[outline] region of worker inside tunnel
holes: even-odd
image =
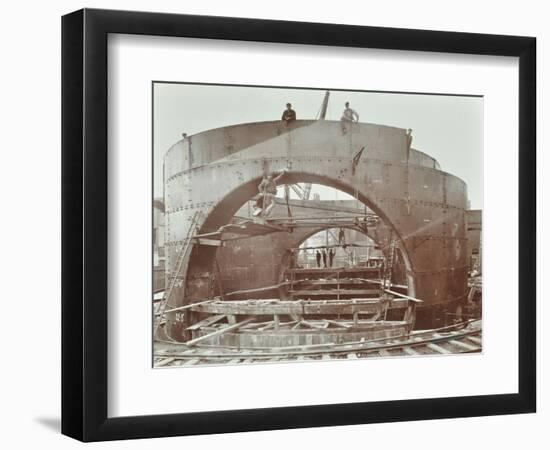
[[[290,248],[281,260],[279,292],[280,298],[294,300],[304,299],[325,301],[360,298],[375,298],[379,296],[384,285],[394,291],[406,294],[408,290],[404,260],[401,252],[397,247],[390,261],[390,248],[380,244],[368,234],[367,229],[354,226],[343,226],[317,230],[306,236],[298,246]],[[378,236],[377,226],[371,227],[371,236]]]
[[[309,269],[318,268],[354,268],[362,266],[373,267],[380,267],[385,259],[380,246],[376,244],[374,240],[368,236],[367,232],[355,227],[342,226],[329,228],[319,231],[308,237],[296,248],[290,249],[289,268],[305,268]]]

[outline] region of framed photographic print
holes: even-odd
[[[86,441],[183,435],[535,412],[535,135],[535,38],[523,37],[86,9],[62,17],[63,188],[62,433]]]

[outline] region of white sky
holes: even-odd
[[[365,92],[331,91],[327,114],[327,120],[339,120],[347,100],[360,116],[360,121],[413,129],[413,147],[426,153],[438,160],[443,170],[459,177],[466,182],[472,209],[482,209],[483,202],[483,98],[475,97]],[[154,185],[155,197],[162,197],[162,166],[163,156],[167,149],[179,140],[184,132],[190,135],[210,129],[247,122],[279,120],[287,102],[292,103],[298,119],[316,119],[324,96],[324,90],[228,86],[196,85],[172,83],[154,83]],[[342,194],[337,197],[342,200],[346,196]]]

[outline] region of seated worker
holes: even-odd
[[[277,187],[276,183],[286,172],[286,168],[275,178],[270,174],[265,175],[262,180],[258,187],[260,195],[257,200],[253,214],[254,216],[258,216],[263,211],[263,215],[267,216],[271,211],[274,205],[274,201],[273,200],[277,193]]]
[[[358,122],[359,118],[359,117],[358,113],[349,107],[349,102],[345,102],[345,107],[346,107],[341,118],[341,122],[342,132],[345,134],[347,130],[346,125],[348,123]]]
[[[289,125],[292,122],[296,120],[296,114],[294,110],[293,111],[292,106],[290,103],[286,103],[286,108],[283,112],[281,120],[283,121],[285,125]]]

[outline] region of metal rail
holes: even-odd
[[[155,353],[155,366],[165,366],[174,365],[178,362],[192,360],[204,363],[242,363],[258,361],[266,362],[277,361],[328,359],[353,359],[358,358],[415,355],[468,353],[481,352],[481,329],[475,329],[463,331],[452,330],[446,335],[439,334],[444,330],[458,327],[454,325],[415,334],[405,341],[398,341],[398,338],[383,338],[363,343],[336,344],[332,345],[323,344],[323,348],[313,348],[304,345],[302,351],[295,348],[281,348],[274,351],[257,351],[244,350],[232,351],[218,347],[200,347],[183,352],[173,353]],[[476,321],[467,321],[462,324],[469,324]],[[168,358],[170,362],[162,362]]]

